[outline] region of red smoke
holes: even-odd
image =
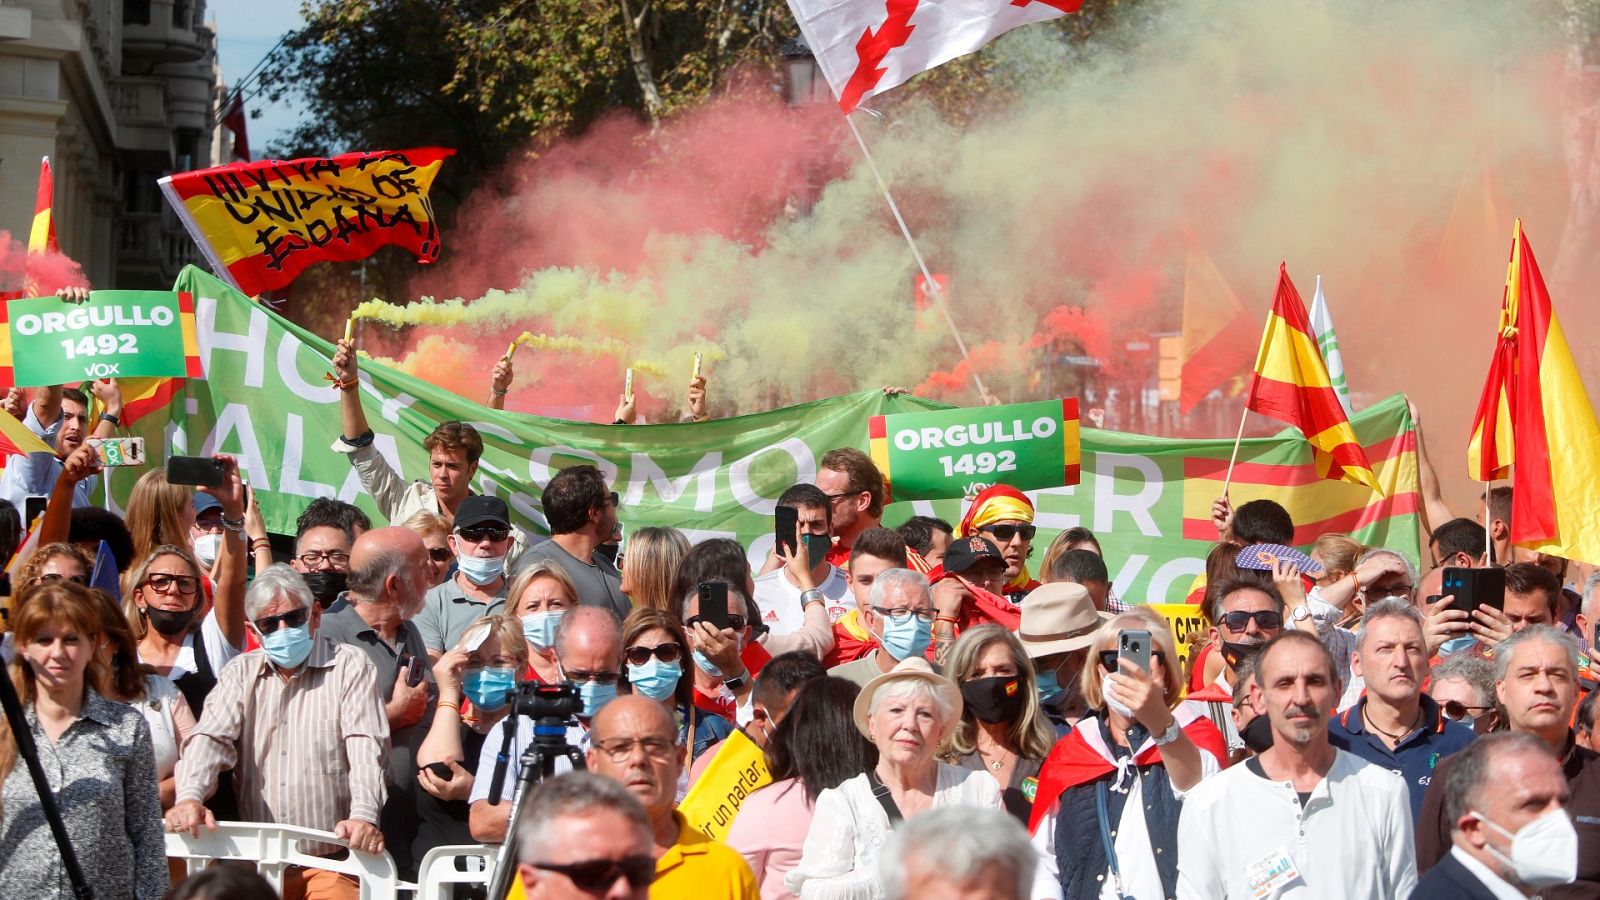
[[[45,296],[67,287],[90,287],[80,265],[64,254],[57,252],[29,253],[25,242],[16,241],[8,232],[0,230],[0,293],[16,296]]]

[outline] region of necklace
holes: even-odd
[[[1421,723],[1423,716],[1423,711],[1419,708],[1417,716],[1412,725],[1405,730],[1397,734],[1390,733],[1378,727],[1373,723],[1364,705],[1362,708],[1362,717],[1367,726],[1389,740],[1397,743],[1405,737],[1415,731]]]
[[[989,754],[981,749],[977,750],[980,758],[986,762],[989,769],[994,772],[1000,771],[1003,767],[1007,757],[1013,755],[1002,747],[999,751],[1000,757],[993,759],[989,759]]]

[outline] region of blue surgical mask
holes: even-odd
[[[503,576],[506,556],[488,557],[478,557],[469,555],[457,556],[457,569],[476,585],[483,586],[490,584]]]
[[[1065,689],[1059,682],[1058,673],[1054,668],[1036,673],[1036,684],[1041,704],[1051,705],[1066,693]]]
[[[802,534],[800,539],[805,542],[810,563],[814,566],[824,559],[832,547],[832,538],[828,535]]]
[[[546,649],[553,646],[563,610],[549,610],[526,615],[521,618],[523,633],[527,641],[539,648]]]
[[[1446,657],[1471,650],[1477,639],[1471,635],[1447,640],[1440,646],[1439,653],[1440,657]]]
[[[880,640],[884,649],[897,661],[923,655],[931,642],[932,632],[932,622],[925,621],[914,615],[904,617],[898,622],[886,616],[882,617],[884,631]]]
[[[308,622],[296,627],[281,626],[272,632],[261,636],[261,646],[268,657],[277,667],[285,669],[294,669],[301,665],[309,655],[313,644],[310,632],[310,626]]]
[[[601,684],[591,681],[584,681],[577,685],[582,705],[581,714],[584,718],[593,718],[603,707],[617,696],[618,688],[616,684]]]
[[[462,676],[462,691],[475,708],[485,712],[491,712],[505,707],[508,702],[508,694],[516,689],[517,681],[517,670],[510,667],[467,669]]]
[[[723,677],[723,673],[721,669],[714,664],[700,651],[697,649],[691,652],[696,665],[706,674],[715,678],[719,678]]]
[[[628,672],[629,682],[635,692],[656,701],[662,701],[672,696],[682,675],[681,667],[677,662],[665,663],[658,659],[653,658],[643,665],[628,664]]]

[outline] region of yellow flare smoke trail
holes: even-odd
[[[627,347],[622,342],[606,338],[594,340],[586,340],[571,336],[554,337],[543,334],[536,334],[525,331],[508,345],[505,356],[510,357],[519,346],[527,345],[537,350],[580,353],[599,356],[606,355],[621,355],[626,353]]]

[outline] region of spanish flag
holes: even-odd
[[[1283,264],[1271,313],[1265,327],[1246,408],[1301,429],[1312,446],[1316,471],[1319,477],[1357,482],[1381,493],[1381,487],[1339,401],[1309,322],[1308,313]]]
[[[1180,409],[1187,413],[1212,390],[1224,386],[1244,372],[1249,364],[1255,335],[1252,318],[1209,256],[1199,251],[1191,251],[1188,255],[1185,277],[1180,362]]]
[[[28,248],[29,253],[59,252],[53,221],[53,175],[48,157],[43,157],[41,165],[41,170],[36,198],[36,209],[29,235]]]
[[[1543,553],[1586,562],[1600,562],[1600,516],[1594,512],[1591,494],[1600,479],[1600,428],[1519,218],[1515,224],[1496,345],[1468,444],[1469,475],[1479,481],[1511,478],[1514,487],[1511,521],[1511,542]]]

